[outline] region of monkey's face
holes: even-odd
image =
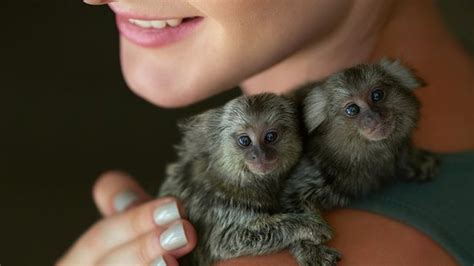
[[[392,109],[383,102],[389,101],[391,100],[385,98],[390,96],[388,91],[381,87],[376,87],[372,89],[365,89],[359,94],[349,98],[341,106],[342,115],[347,118],[347,124],[367,139],[371,141],[376,141],[386,139],[393,131],[395,127],[395,122]]]
[[[397,61],[382,60],[380,63],[371,65],[359,65],[342,71],[331,76],[323,83],[315,85],[304,101],[305,122],[310,132],[317,128],[323,123],[322,133],[327,133],[335,143],[343,143],[358,144],[353,140],[360,140],[365,143],[379,142],[385,140],[396,145],[399,141],[407,138],[416,125],[419,114],[419,103],[412,91],[421,84],[410,70],[402,65]]]
[[[245,176],[249,172],[256,176],[280,175],[289,170],[298,160],[302,149],[301,139],[296,109],[288,99],[271,94],[262,94],[248,97],[240,97],[227,105],[222,119],[223,131],[221,142],[222,152],[217,159],[220,165],[224,165],[225,169],[233,171],[237,176]]]
[[[358,135],[367,140],[372,141],[380,141],[389,138],[405,137],[410,134],[415,125],[418,118],[418,110],[419,104],[410,89],[406,88],[396,79],[379,66],[361,66],[344,71],[336,85],[338,87],[334,90],[333,103],[336,109],[336,117],[337,123],[344,123],[348,134]]]
[[[238,132],[235,136],[235,141],[238,149],[241,149],[244,161],[250,171],[256,174],[263,175],[273,172],[278,166],[279,155],[277,147],[279,139],[280,131],[278,127],[269,127],[265,125],[260,125],[256,126],[252,126],[243,130],[242,132]]]

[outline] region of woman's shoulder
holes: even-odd
[[[474,263],[474,213],[473,209],[474,199],[473,195],[474,187],[474,151],[457,153],[441,154],[441,168],[437,177],[432,181],[424,183],[414,182],[400,182],[383,189],[380,193],[374,194],[353,203],[348,207],[376,213],[398,220],[425,233],[451,253],[461,264]]]

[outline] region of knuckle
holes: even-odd
[[[147,222],[151,219],[151,215],[149,209],[150,208],[140,208],[133,212],[129,220],[129,227],[131,231],[132,234],[137,235],[141,234],[146,230],[146,226]]]
[[[146,265],[152,261],[153,259],[153,250],[154,250],[158,249],[154,246],[153,240],[155,239],[154,235],[151,237],[147,236],[138,242],[137,247],[136,253],[137,259],[140,264]]]

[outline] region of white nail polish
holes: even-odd
[[[114,0],[83,0],[84,3],[92,5],[102,5],[112,2],[116,1]]]
[[[176,249],[185,246],[188,242],[185,233],[183,225],[181,222],[178,223],[171,226],[161,234],[160,239],[161,246],[166,250],[168,251]]]
[[[158,257],[158,258],[153,261],[150,265],[151,266],[165,266],[167,265],[163,257],[161,256]]]
[[[117,212],[121,212],[128,208],[130,205],[138,199],[138,195],[134,192],[129,190],[121,192],[115,196],[114,203],[114,207]]]
[[[173,201],[173,202],[168,203],[163,205],[156,208],[153,215],[154,220],[157,225],[164,225],[176,220],[180,219],[180,215],[179,210],[177,206],[177,203]]]

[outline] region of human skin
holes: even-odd
[[[124,75],[131,89],[137,94],[155,104],[167,107],[179,107],[198,101],[239,83],[247,95],[267,91],[283,93],[292,89],[295,85],[320,78],[345,67],[364,62],[374,62],[383,57],[399,58],[415,69],[428,85],[416,92],[423,104],[421,121],[414,137],[418,146],[441,152],[451,152],[474,148],[474,115],[469,109],[473,98],[474,68],[472,60],[446,29],[432,1],[337,1],[297,1],[298,5],[285,5],[286,0],[270,1],[228,1],[204,0],[187,2],[150,0],[138,1],[117,0],[112,7],[152,13],[157,16],[182,10],[182,14],[202,15],[210,22],[189,38],[159,49],[142,48],[121,37],[121,56]],[[331,244],[344,254],[341,264],[368,265],[455,265],[453,258],[429,237],[404,224],[388,218],[366,212],[347,209],[340,209],[326,213],[326,217],[337,233]],[[287,251],[258,258],[240,258],[222,263],[218,265],[296,265]],[[102,186],[99,181],[96,189],[99,200],[103,195],[110,195],[109,188],[121,183],[112,174],[113,186]],[[187,50],[200,51],[203,53],[192,53]],[[103,201],[112,200],[104,196]]]

